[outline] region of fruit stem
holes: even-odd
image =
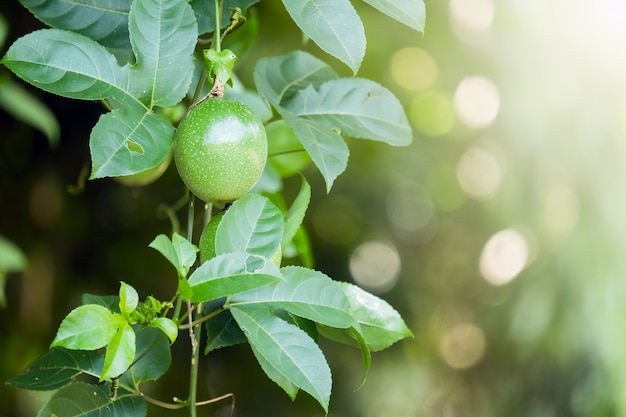
[[[214,0],[215,14],[215,25],[214,36],[212,46],[217,52],[221,52],[221,37],[220,32],[221,28],[221,24],[222,6],[223,0]]]

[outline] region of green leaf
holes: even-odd
[[[98,305],[83,305],[71,311],[64,319],[60,325],[56,336],[50,347],[64,347],[70,349],[93,350],[106,346],[117,331],[126,321],[118,314],[113,313],[106,308]]]
[[[0,107],[17,119],[37,129],[47,137],[48,141],[51,146],[56,146],[59,141],[60,129],[55,116],[48,107],[35,96],[31,94],[8,77],[0,77]]]
[[[302,182],[300,189],[297,196],[285,215],[285,228],[281,245],[284,249],[291,242],[301,225],[310,201],[311,193],[311,187],[303,176],[301,176]]]
[[[269,378],[282,387],[293,400],[300,388],[317,400],[327,413],[332,383],[330,370],[322,352],[314,341],[301,329],[271,314],[267,309],[249,306],[233,306],[231,309],[233,316],[245,334],[260,365]]]
[[[115,295],[95,295],[86,293],[81,296],[81,304],[85,305],[90,304],[94,304],[102,306],[115,313],[120,313],[119,306],[119,296]]]
[[[20,248],[12,242],[0,235],[0,307],[2,308],[6,307],[5,282],[8,273],[23,271],[26,267],[27,260]]]
[[[311,0],[293,1],[283,0],[284,5],[292,18],[302,31],[322,49],[346,64],[352,69],[353,73],[357,73],[365,54],[366,40],[363,25],[358,15],[349,0]]]
[[[310,156],[304,151],[302,145],[289,125],[284,120],[280,119],[266,125],[266,132],[268,140],[268,166],[265,168],[274,168],[281,178],[287,178],[302,171],[310,164],[311,160]]]
[[[423,33],[425,26],[425,20],[426,14],[425,5],[423,0],[363,0],[383,13],[400,22],[414,29]]]
[[[120,387],[115,398],[112,398],[110,383],[98,385],[88,384],[81,382],[75,382],[62,388],[53,395],[39,412],[37,417],[51,417],[55,416],[72,417],[95,417],[99,416],[122,417],[145,417],[147,410],[146,404],[141,397]]]
[[[62,348],[53,348],[28,366],[21,374],[8,380],[7,384],[15,388],[42,391],[47,391],[57,389],[71,382],[75,377],[81,373],[86,373],[98,377],[102,368],[104,357],[99,351],[74,350],[70,350]]]
[[[348,328],[353,324],[353,319],[350,313],[350,306],[347,298],[339,284],[320,272],[298,266],[289,266],[280,269],[286,280],[271,285],[267,285],[256,290],[236,295],[232,297],[229,304],[231,308],[244,308],[248,306],[258,306],[263,307],[270,311],[274,309],[284,309],[293,314],[331,327]]]
[[[202,34],[214,32],[215,28],[215,14],[214,3],[211,1],[205,1],[195,0],[190,2],[197,17],[199,34]],[[230,21],[230,15],[228,12],[229,8],[237,7],[244,11],[260,0],[224,0],[222,9],[223,11],[221,18],[221,27],[225,27],[229,25]]]
[[[257,194],[249,193],[235,202],[225,213],[217,228],[216,235],[216,255],[234,252],[244,252],[269,258],[276,253],[279,247],[283,233],[284,225],[283,216],[280,210],[267,198]]]
[[[128,322],[124,322],[118,329],[118,330],[111,339],[107,347],[100,381],[106,380],[112,378],[118,377],[128,369],[135,357],[135,351],[136,347],[135,343],[136,337],[133,329]]]
[[[206,322],[207,340],[204,354],[208,355],[211,351],[219,349],[223,347],[233,346],[242,343],[246,342],[246,338],[234,319],[230,311],[223,311]]]
[[[97,0],[79,0],[70,2],[65,0],[19,0],[27,9],[41,21],[52,27],[81,33],[97,41],[107,47],[115,49],[131,49],[128,35],[128,13],[132,0],[108,0],[105,4]]]
[[[158,235],[148,246],[160,252],[175,268],[180,278],[181,277],[186,277],[190,267],[193,265],[196,259],[198,250],[196,246],[192,244],[186,239],[177,233],[173,233],[171,241],[165,234]]]
[[[310,85],[317,88],[327,81],[337,79],[337,75],[327,64],[307,53],[299,51],[295,51],[279,56],[260,59],[255,67],[254,78],[258,90],[281,115],[293,130],[307,152],[324,177],[329,192],[336,177],[344,171],[347,165],[349,152],[344,140],[336,131],[314,121],[300,118],[287,109],[290,100],[301,90]]]
[[[107,49],[93,40],[77,33],[54,29],[42,29],[28,34],[16,40],[9,49],[1,62],[14,72],[18,76],[27,82],[41,89],[64,97],[89,100],[99,100],[111,97],[120,103],[136,100],[128,89],[129,74],[128,67],[119,67],[115,57]]]
[[[92,159],[92,171],[90,179],[94,179],[112,176],[131,175],[158,166],[169,156],[174,135],[174,129],[167,119],[156,113],[150,112],[146,108],[130,102],[129,105],[106,114],[102,115],[92,130],[90,137],[90,147]]]
[[[277,267],[267,258],[245,253],[225,253],[205,262],[193,272],[189,279],[189,283],[193,292],[192,302],[204,302],[254,289],[281,279],[282,277]]]
[[[341,134],[356,138],[361,138],[384,142],[394,146],[406,146],[412,142],[412,131],[402,106],[396,97],[387,89],[372,81],[364,79],[343,78],[325,82],[317,88],[310,86],[299,91],[285,106],[290,113],[304,120],[313,121],[329,129],[339,130]]]
[[[350,311],[355,321],[354,329],[359,332],[361,336],[371,351],[380,351],[405,338],[413,336],[398,312],[385,301],[371,294],[352,284],[346,283],[339,283],[348,298],[350,305]],[[332,340],[359,346],[361,344],[355,338],[352,330],[347,331],[343,329],[332,329],[325,326],[318,326],[320,334]]]
[[[361,388],[366,382],[369,371],[371,364],[371,352],[367,343],[361,333],[355,328],[351,326],[350,330],[351,334],[357,342],[357,344],[361,351],[362,356],[363,368],[363,375],[360,383],[356,390]]]
[[[192,8],[185,0],[136,0],[132,2],[129,19],[130,40],[137,60],[130,72],[130,86],[134,97],[138,98],[150,109],[155,106],[166,107],[175,105],[184,97],[189,87],[193,73],[193,54],[198,34],[196,21]]]
[[[172,320],[166,317],[158,317],[153,320],[151,324],[160,329],[169,339],[172,344],[174,343],[177,337],[178,333],[178,325]]]
[[[156,328],[140,327],[135,331],[136,337],[136,348],[135,361],[128,371],[123,374],[120,378],[120,386],[126,385],[131,387],[135,387],[142,382],[155,380],[161,377],[169,369],[171,362],[171,353],[169,341],[162,331]]]
[[[137,291],[131,286],[123,282],[120,282],[119,299],[119,307],[121,314],[128,318],[132,313],[136,309],[139,302],[139,297]]]

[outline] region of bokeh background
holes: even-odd
[[[365,24],[369,48],[359,76],[375,80],[393,91],[404,104],[414,131],[414,142],[409,148],[392,148],[378,143],[350,140],[350,165],[327,196],[320,176],[312,167],[305,172],[314,193],[306,225],[313,243],[316,267],[336,279],[355,282],[390,302],[403,315],[415,336],[375,355],[367,385],[355,392],[361,377],[360,353],[343,345],[321,342],[335,376],[329,417],[377,417],[626,416],[626,186],[626,4],[619,0],[427,0],[427,25],[424,37],[393,22],[362,2],[354,2]],[[50,107],[61,127],[60,143],[52,148],[43,134],[0,110],[0,234],[17,244],[29,258],[26,272],[9,276],[6,286],[8,306],[0,312],[0,376],[4,380],[20,372],[32,360],[46,351],[60,320],[79,303],[81,293],[116,293],[120,279],[133,284],[140,293],[168,299],[175,287],[173,271],[148,245],[155,235],[171,230],[161,205],[173,205],[184,192],[173,165],[158,182],[140,189],[127,188],[110,179],[87,182],[79,193],[81,172],[89,166],[88,135],[102,110],[98,103],[73,102],[21,86]],[[323,416],[323,411],[304,392],[293,402],[263,375],[246,345],[212,353],[201,366],[206,373],[200,398],[235,392],[237,416]],[[348,70],[303,39],[278,2],[262,1],[257,8],[261,35],[238,69],[241,79],[250,86],[255,59],[300,47],[319,55],[345,76]],[[46,395],[0,387],[0,416],[33,416]],[[174,346],[179,354],[163,384],[151,388],[156,397],[186,396],[185,337]],[[15,38],[42,26],[15,1],[0,4],[9,32],[3,51]],[[228,416],[229,402],[208,406],[203,415]],[[299,186],[296,180],[284,183],[288,193]],[[149,415],[172,415],[151,407]]]

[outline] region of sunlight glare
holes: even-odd
[[[485,334],[480,328],[473,324],[457,324],[448,330],[440,340],[439,349],[441,355],[449,366],[456,369],[465,369],[477,364],[484,354],[487,345]]]
[[[485,128],[491,125],[497,117],[500,106],[500,96],[497,87],[488,78],[481,76],[472,76],[464,78],[456,89],[454,96],[454,107],[459,118],[466,126],[473,128]]]
[[[508,283],[514,279],[524,268],[527,264],[530,256],[528,243],[525,237],[518,231],[514,229],[505,229],[493,235],[484,246],[480,259],[480,270],[485,280],[493,285],[500,286]]]
[[[398,279],[401,267],[401,260],[398,251],[391,243],[378,241],[367,241],[358,246],[351,256],[349,263],[349,270],[355,282],[360,286],[370,291],[377,293],[381,293],[389,290],[395,285]]]
[[[478,148],[471,148],[462,155],[457,165],[457,175],[461,188],[470,196],[479,199],[485,199],[491,197],[498,187],[501,181],[502,173],[500,165],[494,155],[490,152],[484,149]]]
[[[431,55],[422,49],[414,47],[406,47],[395,52],[391,57],[390,66],[391,75],[398,84],[405,89],[411,91],[417,91],[425,89],[432,85],[436,79],[438,70],[435,62]]]

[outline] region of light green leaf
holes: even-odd
[[[115,313],[120,313],[119,308],[119,296],[115,295],[97,295],[85,293],[81,297],[81,304],[86,305],[90,304],[94,304],[102,306]]]
[[[285,112],[283,116],[286,122],[290,125],[326,181],[326,189],[329,193],[335,179],[346,169],[349,155],[349,150],[344,140],[337,131],[328,128],[314,121],[299,118]]]
[[[384,142],[394,146],[406,146],[412,142],[412,131],[402,106],[396,97],[387,89],[372,81],[364,79],[343,78],[325,82],[317,88],[310,86],[300,91],[284,106],[290,113],[304,120],[313,121],[329,129],[339,130],[341,134],[356,138],[361,138]]]
[[[309,54],[300,51],[297,51],[274,57],[260,59],[255,67],[254,78],[258,90],[281,115],[290,126],[309,155],[322,174],[326,182],[328,192],[336,177],[344,171],[347,165],[349,151],[343,139],[336,131],[314,121],[300,118],[293,114],[287,108],[291,99],[301,90],[310,85],[317,88],[327,81],[337,79],[337,74],[325,63]]]
[[[192,266],[196,259],[198,249],[195,245],[191,244],[188,240],[174,232],[171,240],[164,234],[158,235],[148,246],[160,252],[175,268],[180,278],[185,278],[191,266]]]
[[[73,382],[54,393],[37,415],[37,417],[52,417],[56,416],[71,417],[94,417],[98,416],[119,417],[145,417],[147,410],[145,401],[137,394],[126,390],[120,387],[115,398],[112,398],[110,383],[96,385],[79,382]]]
[[[0,78],[0,107],[17,119],[39,130],[47,137],[48,141],[51,146],[56,146],[59,141],[60,128],[54,115],[49,108],[36,97],[28,92],[17,83],[12,81],[8,76]]]
[[[102,368],[104,357],[99,351],[76,350],[72,350],[61,348],[53,348],[28,366],[21,374],[8,380],[7,384],[15,388],[40,391],[48,391],[57,389],[71,382],[78,374],[83,373],[98,377]]]
[[[297,196],[285,215],[285,229],[281,245],[284,249],[291,242],[301,225],[310,201],[311,193],[311,187],[303,176],[301,176],[302,180],[302,184]]]
[[[72,1],[60,0],[19,0],[25,7],[40,20],[50,26],[59,29],[65,29],[83,34],[107,47],[115,49],[131,49],[128,35],[128,13],[130,8],[131,0],[109,0],[105,2],[98,0],[76,0]]]
[[[129,285],[122,281],[120,284],[119,296],[120,300],[119,303],[119,307],[121,314],[128,318],[135,309],[136,309],[139,302],[139,297],[137,291],[133,287]]]
[[[0,235],[0,273],[17,272],[23,271],[26,267],[27,262],[26,257],[20,248],[11,241]]]
[[[349,0],[309,0],[295,1],[283,0],[284,5],[292,18],[306,36],[313,40],[320,48],[349,66],[356,75],[365,55],[366,43],[364,28],[358,15]]]
[[[423,0],[363,0],[383,13],[400,22],[414,29],[423,33],[424,31],[426,14],[425,5]]]
[[[136,347],[135,343],[136,337],[133,329],[128,322],[124,322],[118,329],[118,330],[111,339],[107,347],[100,381],[106,380],[120,376],[123,373],[128,369],[135,357],[135,351]]]
[[[28,34],[14,41],[1,62],[14,72],[18,76],[27,82],[41,89],[64,97],[89,100],[99,100],[111,97],[120,103],[137,100],[128,92],[128,67],[120,67],[112,54],[104,47],[88,37],[72,32],[55,29],[42,29]]]
[[[231,308],[246,308],[250,306],[257,306],[265,308],[269,311],[276,309],[284,309],[293,314],[332,327],[347,328],[352,325],[353,319],[350,313],[350,306],[345,294],[339,284],[320,272],[298,266],[289,266],[280,269],[286,280],[271,285],[267,285],[256,290],[233,296],[229,304]]]
[[[193,292],[191,302],[206,302],[220,297],[227,296],[254,289],[278,280],[282,279],[280,272],[276,266],[267,258],[245,253],[226,253],[215,257],[205,262],[192,273],[188,281]]]
[[[176,323],[172,320],[166,317],[159,317],[154,319],[151,324],[160,329],[169,339],[172,344],[174,343],[177,337],[178,333],[178,327]]]
[[[231,309],[233,316],[245,334],[260,365],[270,379],[277,383],[293,399],[297,393],[298,389],[304,390],[317,400],[327,413],[332,383],[330,370],[322,352],[315,342],[301,329],[273,315],[265,308],[246,306],[233,306]]]
[[[123,317],[118,314],[112,312],[106,308],[98,305],[83,305],[71,311],[64,319],[60,325],[56,336],[50,347],[64,347],[70,349],[93,350],[101,348],[107,345],[120,327],[126,323]]]
[[[235,202],[224,214],[217,228],[215,249],[217,255],[233,252],[242,252],[271,258],[279,248],[284,228],[284,222],[282,213],[269,199],[258,194],[250,193]]]
[[[193,61],[192,56],[198,35],[196,20],[191,6],[184,0],[136,0],[132,2],[129,19],[130,40],[136,56],[136,62],[132,67],[130,73],[130,86],[134,97],[139,98],[149,109],[155,106],[166,107],[175,105],[184,97],[189,87],[193,73]]]
[[[90,147],[92,158],[92,171],[90,179],[102,178],[110,176],[131,175],[160,165],[169,155],[174,134],[174,129],[171,125],[163,116],[150,112],[143,107],[136,105],[129,105],[120,109],[116,109],[109,113],[102,115],[92,130],[90,137]]]
[[[121,386],[125,385],[131,387],[136,387],[140,382],[155,380],[159,378],[169,369],[171,362],[171,348],[168,339],[160,329],[147,327],[141,327],[136,330],[136,348],[135,361],[128,371],[121,376],[119,381]]]
[[[343,289],[350,303],[350,311],[355,321],[354,330],[347,331],[343,329],[332,329],[325,326],[318,326],[321,334],[329,339],[359,346],[360,344],[352,332],[357,330],[371,351],[380,351],[405,338],[413,336],[398,312],[385,301],[371,294],[352,284],[343,282],[339,284]]]

